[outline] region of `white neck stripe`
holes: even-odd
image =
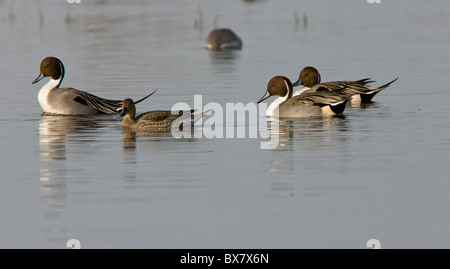
[[[38,97],[39,104],[40,104],[44,112],[51,113],[56,113],[59,111],[54,111],[48,102],[48,96],[51,90],[58,87],[61,82],[61,77],[57,80],[52,79],[43,86],[39,92]]]

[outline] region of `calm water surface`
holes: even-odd
[[[68,239],[79,239],[82,248],[365,248],[369,239],[379,239],[382,248],[449,248],[450,236],[450,107],[450,50],[450,5],[448,1],[384,1],[380,4],[369,4],[365,1],[257,1],[251,4],[240,1],[84,1],[80,4],[68,4],[64,1],[4,1],[0,2],[1,51],[0,76],[1,105],[0,128],[0,248],[65,248]],[[60,58],[67,68],[63,85],[85,90],[106,98],[139,98],[158,88],[156,95],[138,105],[138,113],[155,109],[169,109],[177,102],[194,103],[194,95],[202,95],[202,103],[254,103],[262,96],[271,77],[282,74],[295,81],[301,68],[310,64],[320,69],[323,81],[372,77],[378,86],[400,76],[392,86],[380,93],[368,107],[346,109],[344,118],[314,119],[280,123],[278,148],[271,150],[259,148],[262,138],[209,139],[205,138],[175,139],[169,134],[133,133],[121,129],[119,116],[74,117],[64,116],[43,116],[36,96],[44,83],[30,84],[38,76],[40,60],[50,55]],[[204,50],[204,40],[214,27],[230,27],[243,39],[242,51],[214,53]],[[248,122],[240,120],[236,126],[248,127]]]

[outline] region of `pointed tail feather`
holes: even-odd
[[[143,101],[155,93],[157,90],[154,91],[148,95],[143,98],[138,100],[139,101],[133,102],[136,104],[142,101]]]
[[[78,96],[73,100],[89,107],[96,109],[99,113],[110,114],[115,114],[121,111],[122,107],[122,100],[114,100],[102,98],[92,94],[83,91],[79,91]],[[157,91],[155,91],[143,98],[134,103],[136,104],[140,102],[152,95]]]
[[[194,122],[202,117],[214,109],[209,109],[209,110],[202,112],[196,115],[193,115],[191,118],[192,121]]]
[[[390,84],[391,84],[396,81],[397,81],[399,77],[397,77],[397,78],[393,80],[390,82],[386,83],[386,84],[379,87],[378,86],[379,91],[380,91],[390,86]]]
[[[374,90],[366,94],[360,94],[362,104],[363,103],[370,103],[374,96],[382,90],[388,87],[394,82],[399,79],[398,78],[397,76],[397,78],[377,88],[371,88]]]

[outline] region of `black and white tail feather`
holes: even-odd
[[[102,113],[107,114],[116,114],[121,112],[122,108],[123,100],[115,100],[105,99],[83,91],[79,91],[79,96],[74,99],[74,100],[80,103],[91,107]],[[156,90],[151,93],[143,98],[135,102],[135,104],[143,101],[155,93],[158,90]]]

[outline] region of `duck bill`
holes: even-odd
[[[261,99],[257,102],[258,104],[263,101],[269,98],[270,97],[272,96],[267,92],[266,92],[264,96],[260,98]]]
[[[125,108],[121,111],[123,112],[119,115],[123,117],[127,114],[128,114],[129,110],[126,108]]]
[[[302,85],[302,80],[301,82],[300,77],[296,82],[291,85],[294,87]]]
[[[44,77],[42,73],[40,73],[38,77],[31,83],[34,84],[38,82],[44,78],[45,76]]]

